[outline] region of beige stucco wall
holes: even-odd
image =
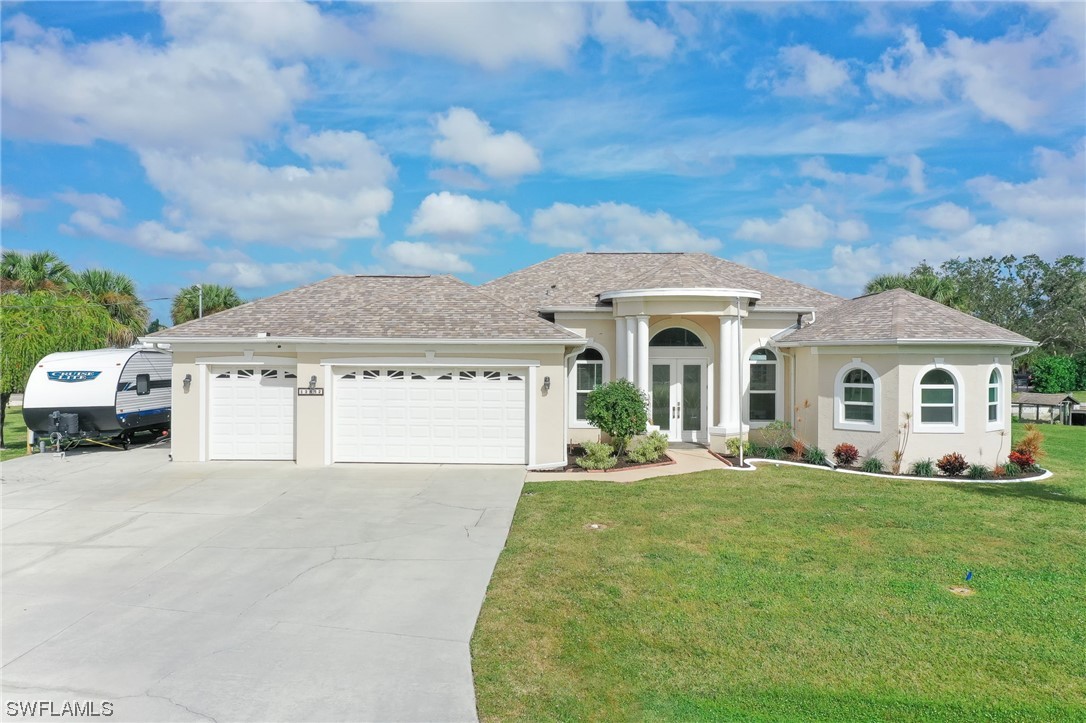
[[[480,345],[446,346],[434,355],[433,360],[460,359],[537,361],[533,394],[536,413],[535,434],[535,465],[557,464],[565,461],[564,410],[566,376],[564,372],[565,349],[560,346],[516,346],[488,347]],[[310,467],[324,465],[326,461],[327,415],[326,408],[334,402],[322,360],[378,358],[390,358],[426,361],[426,351],[417,348],[375,347],[355,347],[285,350],[266,353],[255,347],[256,356],[278,357],[297,362],[298,387],[308,386],[311,375],[317,377],[317,386],[326,388],[324,396],[296,397],[295,439],[297,465]],[[207,401],[206,364],[197,364],[196,359],[234,359],[223,363],[236,364],[241,351],[220,348],[197,350],[177,349],[176,344],[173,355],[172,430],[172,453],[174,461],[199,461],[200,435],[208,433],[206,420],[201,424],[201,395]],[[190,374],[193,378],[188,390],[184,390],[183,379]],[[543,390],[545,377],[551,378],[550,390]]]
[[[797,398],[813,397],[818,399],[817,427],[809,423],[797,424],[797,432],[803,441],[816,444],[828,453],[840,442],[855,444],[863,457],[876,456],[890,469],[894,451],[903,448],[902,468],[906,469],[915,461],[930,458],[936,460],[948,452],[962,453],[968,462],[993,466],[1004,461],[1010,449],[1010,396],[1011,362],[1009,349],[994,348],[980,353],[976,349],[888,347],[797,349]],[[881,430],[877,432],[835,429],[835,384],[838,371],[857,358],[880,373]],[[916,384],[919,377],[937,358],[943,366],[953,367],[961,378],[960,399],[961,431],[918,431],[916,421]],[[1001,429],[989,430],[987,416],[988,377],[994,365],[1000,369],[1003,382],[1001,397]],[[903,427],[908,422],[909,428],[907,436]]]

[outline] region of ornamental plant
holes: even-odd
[[[931,458],[914,462],[910,470],[912,475],[923,477],[931,477],[934,475],[935,463]]]
[[[821,448],[813,445],[806,448],[803,455],[803,460],[809,464],[820,465],[825,465],[827,461],[826,454]]]
[[[587,421],[608,435],[611,439],[617,456],[622,456],[631,437],[645,432],[648,419],[648,401],[643,393],[629,380],[620,379],[599,386],[587,395],[585,412]]]
[[[583,445],[585,455],[576,459],[577,465],[585,469],[592,470],[604,470],[612,468],[617,464],[617,458],[612,455],[613,450],[610,444],[596,442],[585,442]]]
[[[1020,468],[1027,469],[1035,465],[1035,460],[1033,456],[1026,452],[1013,451],[1008,455],[1009,462]]]
[[[849,466],[855,463],[859,457],[859,451],[854,445],[847,443],[840,443],[834,449],[833,454],[834,458],[838,465]]]
[[[862,463],[861,467],[862,471],[870,473],[882,473],[884,469],[884,465],[880,459],[876,457],[869,457]]]
[[[957,476],[962,474],[969,466],[964,457],[958,453],[947,453],[935,464],[943,473],[949,476]]]
[[[1025,435],[1018,442],[1015,446],[1012,455],[1016,453],[1021,455],[1021,459],[1030,459],[1026,463],[1016,460],[1011,460],[1023,466],[1033,466],[1044,454],[1041,445],[1044,438],[1042,433],[1032,423],[1025,426]]]

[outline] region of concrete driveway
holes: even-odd
[[[51,701],[54,716],[67,704],[111,704],[113,721],[412,721],[473,720],[476,716],[468,644],[494,565],[505,540],[524,477],[523,468],[434,465],[350,465],[304,470],[287,463],[171,463],[162,447],[25,458],[3,464],[3,693],[5,717],[32,701]]]

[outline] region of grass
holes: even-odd
[[[4,423],[4,444],[0,452],[0,461],[4,461],[26,455],[27,430],[23,420],[21,407],[8,407]]]
[[[762,721],[873,720],[1086,720],[1086,567],[1082,563],[1086,538],[1086,429],[1045,426],[1047,464],[1058,476],[1044,483],[988,484],[935,483],[861,478],[793,467],[766,467],[755,473],[708,472],[621,485],[604,482],[546,482],[527,484],[471,643],[480,716],[485,720],[729,720]],[[947,588],[967,584],[976,594],[958,597]],[[595,521],[609,527],[596,531],[584,528]]]

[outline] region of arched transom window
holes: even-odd
[[[751,422],[768,422],[776,419],[778,361],[775,353],[765,348],[758,348],[752,352],[749,358],[749,376],[750,380],[748,417]]]
[[[663,330],[654,335],[650,340],[649,347],[704,347],[701,341],[695,333],[687,329],[678,327],[671,327]]]

